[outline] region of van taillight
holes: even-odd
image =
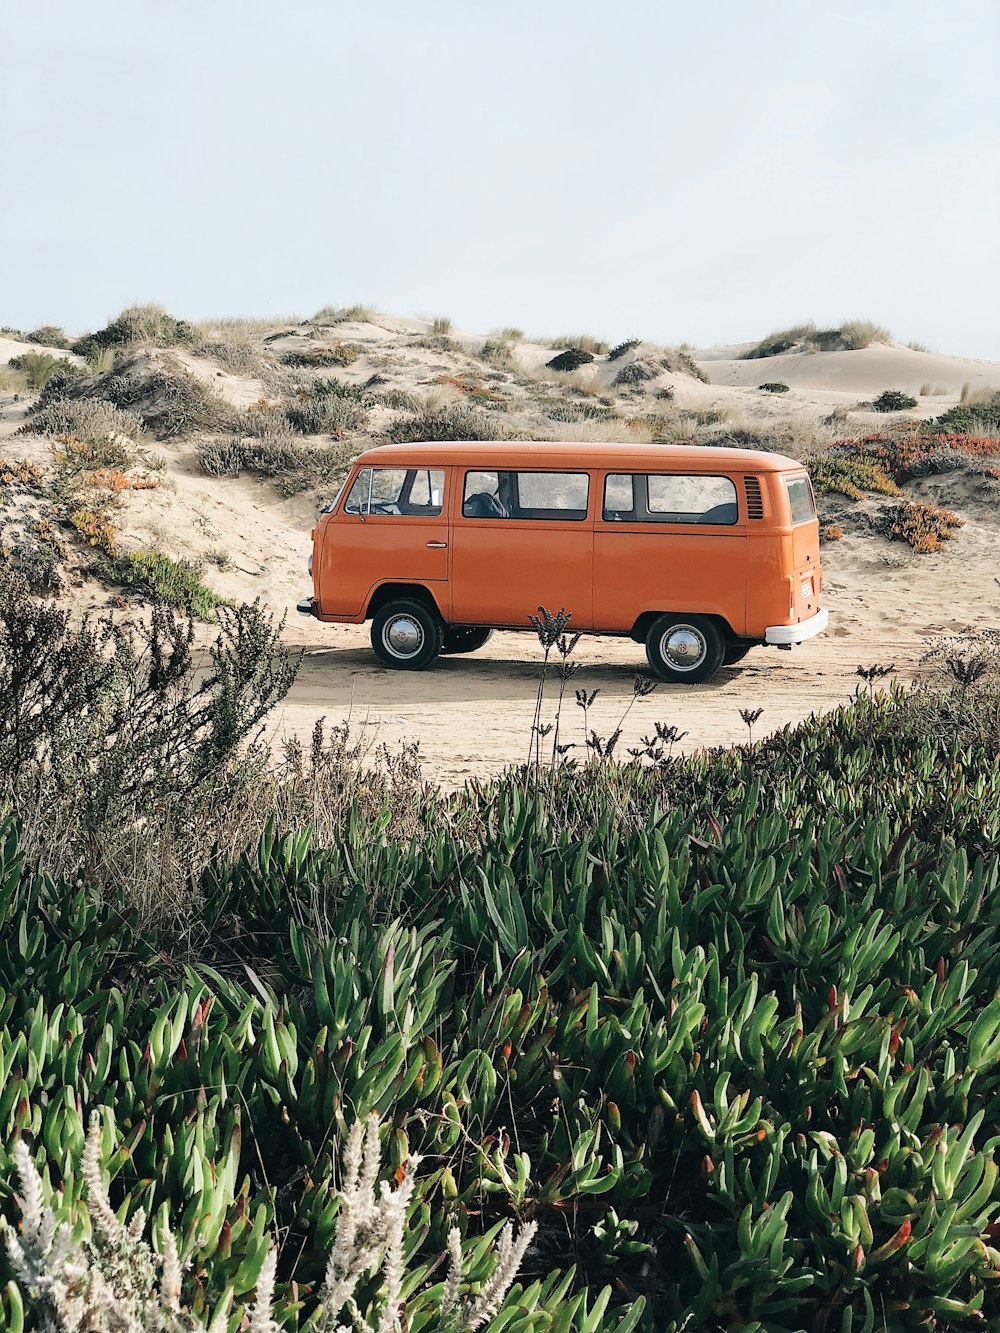
[[[744,484],[748,519],[755,520],[763,519],[764,515],[763,499],[759,479],[755,476],[744,476]]]

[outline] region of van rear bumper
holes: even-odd
[[[805,620],[793,625],[770,626],[765,629],[765,642],[772,645],[789,646],[805,641],[824,631],[828,627],[829,615],[827,609],[821,609],[812,616]]]
[[[313,616],[317,615],[317,606],[315,597],[309,597],[298,600],[296,608],[298,613],[302,615]]]

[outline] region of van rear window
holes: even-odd
[[[467,518],[505,518],[550,521],[582,521],[587,517],[589,494],[589,477],[587,473],[495,470],[466,472],[463,499],[463,516]]]
[[[784,483],[788,496],[791,513],[792,523],[796,524],[816,519],[816,511],[814,497],[810,481],[806,477],[784,478]]]
[[[710,475],[644,474],[611,474],[606,478],[603,516],[605,521],[623,522],[734,525],[739,518],[736,487],[730,478]]]

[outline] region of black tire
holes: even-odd
[[[399,599],[385,604],[374,616],[371,629],[371,642],[374,653],[382,664],[392,669],[414,671],[426,669],[435,661],[443,647],[444,625],[436,610],[419,601],[410,599]]]
[[[659,617],[653,622],[646,636],[646,650],[649,664],[656,675],[669,682],[691,684],[704,683],[715,675],[723,661],[725,642],[718,626],[713,620],[703,616],[667,614]]]
[[[743,660],[754,645],[736,644],[727,644],[724,649],[723,664],[725,666],[733,665]]]
[[[470,626],[447,626],[444,631],[442,654],[447,655],[456,655],[470,653],[478,650],[490,639],[493,633],[493,629]]]

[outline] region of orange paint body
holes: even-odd
[[[452,442],[382,446],[360,456],[332,510],[320,517],[313,535],[313,596],[299,607],[323,621],[358,623],[371,618],[390,596],[431,598],[445,625],[526,629],[538,606],[570,611],[574,630],[642,638],[650,621],[662,613],[695,614],[717,621],[727,643],[794,643],[824,629],[818,523],[807,473],[799,462],[773,453],[693,446]]]

